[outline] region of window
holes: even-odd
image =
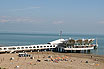
[[[55,46],[56,45],[52,46],[55,47]]]
[[[1,51],[3,49],[1,48],[0,48]]]
[[[21,47],[21,49],[24,49],[24,47]]]
[[[48,45],[47,47],[49,47]]]
[[[45,45],[44,47],[46,47]]]
[[[37,48],[35,46],[32,48]]]
[[[28,47],[31,48],[33,47]]]
[[[20,47],[17,47],[17,49],[20,49]]]
[[[4,48],[5,51],[7,48]]]
[[[12,48],[15,49],[17,48]]]
[[[51,45],[50,47],[52,47]]]
[[[41,46],[40,46],[41,48],[43,47]]]
[[[39,48],[39,46],[36,47]]]
[[[14,48],[7,48],[10,50],[17,49],[13,47]]]
[[[27,48],[29,47],[24,47]]]

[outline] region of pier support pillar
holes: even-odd
[[[24,51],[23,50],[23,52],[24,52]]]
[[[57,53],[57,48],[55,50]]]
[[[84,53],[86,53],[86,50],[84,50]]]
[[[65,52],[63,48],[62,51],[63,52]]]
[[[49,47],[49,52],[51,50]]]
[[[17,51],[13,52],[16,53],[16,52]]]
[[[62,52],[62,48],[60,48],[60,52]]]
[[[58,47],[58,51],[59,53],[59,49]]]
[[[87,53],[90,53],[90,50],[87,50]]]
[[[74,53],[74,50],[72,50],[72,53]]]
[[[57,48],[56,47],[55,52],[57,52]]]
[[[71,50],[66,51],[69,53],[71,53]]]
[[[39,50],[38,51],[39,53]]]
[[[76,50],[76,53],[80,53],[82,51],[80,50]]]

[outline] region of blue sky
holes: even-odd
[[[34,32],[43,32],[56,33],[60,31],[61,29],[63,32],[72,33],[85,33],[96,34],[94,33],[100,34],[104,34],[104,1],[102,0],[0,0],[0,32]]]

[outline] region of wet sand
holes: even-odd
[[[18,53],[13,53],[9,54],[9,53],[4,54],[0,54],[0,67],[8,69],[104,69],[104,56],[101,56],[89,54],[75,53],[64,53],[48,52],[27,52],[27,53],[32,55],[34,58],[35,59],[30,59],[30,57],[18,57]],[[61,60],[64,56],[64,59],[59,61],[52,61],[52,59],[54,60],[58,58],[59,56]],[[10,60],[11,57],[15,58],[12,60]],[[52,58],[47,58],[50,56],[52,56]],[[50,61],[43,61],[47,59]],[[38,60],[42,60],[40,62],[36,61]],[[63,60],[65,59],[68,61]]]

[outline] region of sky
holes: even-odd
[[[0,32],[34,32],[51,33],[58,33],[61,29],[63,32],[70,33],[81,33],[98,34],[104,34],[104,0],[0,0]]]

